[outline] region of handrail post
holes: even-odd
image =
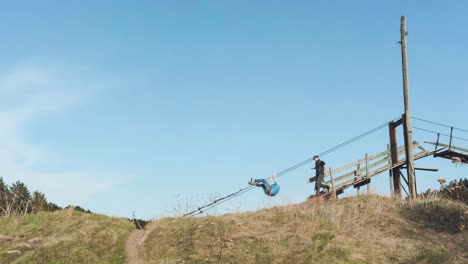
[[[333,198],[337,198],[335,187],[334,181],[331,168],[329,168],[329,175],[331,179],[332,189],[332,193],[331,193]]]
[[[450,136],[449,146],[449,150],[451,150],[452,142],[453,127],[451,127]]]
[[[355,181],[357,180],[357,176],[360,175],[360,163],[357,164],[357,169],[355,175]],[[361,195],[360,194],[360,187],[357,187],[357,196]]]
[[[366,164],[366,178],[369,179],[370,179],[369,176],[369,160],[368,153],[365,154]],[[369,196],[370,192],[370,181],[367,185],[367,193]]]

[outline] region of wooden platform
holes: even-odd
[[[372,155],[367,155],[362,159],[335,169],[330,169],[325,177],[326,179],[324,184],[330,186],[330,193],[319,193],[319,197],[329,197],[334,189],[337,195],[342,194],[344,190],[352,186],[357,189],[370,183],[372,177],[395,168],[401,168],[406,165],[406,160],[404,156],[405,151],[404,146],[397,146],[396,151],[398,156],[402,156],[400,160],[395,164],[391,164],[391,156],[389,148],[388,150]],[[449,145],[437,142],[429,142],[425,141],[424,143],[435,145],[435,149],[431,151],[426,150],[420,146],[420,144],[415,141],[413,145],[414,150],[419,149],[419,153],[414,153],[414,160],[416,160],[430,156],[438,157],[448,159],[455,163],[459,162],[461,163],[468,164],[468,149],[452,145]],[[308,182],[315,182],[315,177],[311,177]],[[318,197],[315,195],[311,195],[309,199]]]
[[[343,194],[344,190],[352,186],[356,188],[369,184],[372,177],[395,168],[400,168],[407,164],[404,155],[405,150],[404,146],[400,146],[396,148],[397,156],[402,156],[400,160],[395,164],[391,164],[391,156],[390,149],[373,155],[366,155],[364,158],[357,161],[335,169],[331,169],[326,176],[326,181],[323,183],[331,187],[330,188],[331,192],[335,191],[337,195]],[[433,155],[437,155],[444,149],[442,148],[431,151],[426,150],[421,147],[419,143],[415,142],[413,144],[414,150],[419,149],[420,151],[414,154],[414,160],[416,160]],[[322,193],[318,196],[327,196],[331,194],[326,193]],[[312,177],[309,182],[316,181]],[[317,197],[313,195],[308,198]],[[448,156],[451,153],[447,153]]]
[[[461,162],[467,164],[468,164],[468,149],[452,145],[450,145],[438,142],[430,142],[424,141],[424,143],[435,145],[437,149],[438,146],[443,147],[447,150],[439,151],[440,152],[434,154],[434,157],[439,157],[449,159],[453,161],[451,162]]]
[[[351,179],[348,180],[335,187],[337,193],[351,186],[361,186],[366,184],[370,182],[370,178],[379,174],[383,172],[385,172],[394,168],[401,167],[405,165],[406,165],[406,159],[402,159],[404,160],[401,160],[397,163],[393,165],[389,164],[369,173],[369,175],[365,175]],[[423,151],[414,155],[414,160],[416,160],[433,155],[434,155],[438,152],[436,151]]]
[[[455,163],[457,162],[461,162],[467,164],[468,164],[468,154],[463,154],[465,153],[458,152],[451,150],[447,150],[437,153],[434,154],[434,157],[439,157],[448,159],[453,160],[451,161]]]

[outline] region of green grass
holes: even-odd
[[[113,218],[96,214],[87,214],[71,210],[52,212],[44,212],[23,216],[0,218],[0,263],[100,263],[125,263],[124,248],[125,239],[134,228],[132,223],[125,219]]]

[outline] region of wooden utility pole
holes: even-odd
[[[407,33],[406,28],[406,20],[405,16],[401,16],[401,40],[402,62],[403,83],[404,95],[404,105],[405,109],[404,122],[404,126],[406,157],[409,192],[410,197],[412,198],[416,197],[416,188],[414,168],[414,164],[412,130],[411,121],[410,106],[408,81],[407,66],[407,56],[406,37]]]

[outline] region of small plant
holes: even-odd
[[[79,212],[91,214],[93,213],[89,210],[87,210],[79,206],[70,205],[64,208],[65,209],[71,209]]]
[[[458,202],[449,199],[445,199],[439,194],[434,195],[434,192],[430,192],[417,198],[418,199],[409,200],[402,205],[403,210],[402,211],[407,218],[420,223],[424,226],[438,230],[456,233],[464,230],[468,224],[468,218],[466,214],[466,206]]]
[[[460,201],[468,205],[468,179],[466,178],[464,179],[454,180],[452,181],[448,184],[444,184],[441,188],[440,192],[443,196],[452,200]]]
[[[418,253],[415,258],[408,262],[413,263],[428,263],[433,264],[446,263],[450,260],[450,256],[445,253],[447,252],[444,252],[438,249],[425,247],[423,246],[418,251]]]

